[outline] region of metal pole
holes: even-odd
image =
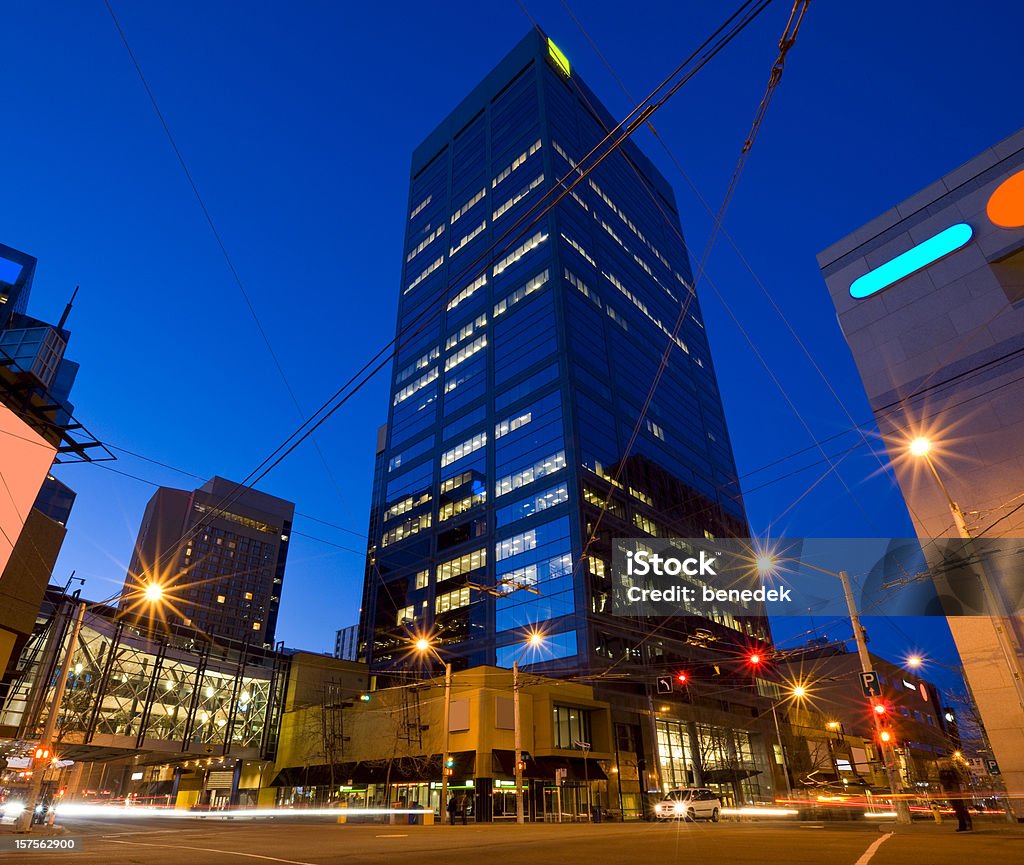
[[[86,607],[86,602],[80,602],[78,606],[75,621],[66,653],[62,663],[58,667],[58,675],[50,708],[40,741],[40,745],[50,745],[54,735],[64,696],[71,662],[82,626]],[[25,810],[19,815],[16,825],[16,832],[26,832],[31,830],[33,814],[42,789],[46,766],[37,769],[33,760],[32,780],[27,794]]]
[[[442,773],[440,819],[441,824],[446,823],[447,805],[448,775],[448,769],[450,738],[450,709],[452,668],[450,662],[445,662],[445,693],[443,719],[444,731],[444,751],[442,761]]]
[[[652,694],[651,695],[649,682],[646,688],[651,738],[651,752],[654,765],[653,772],[656,782],[659,795],[664,794],[661,772],[657,734],[657,725]],[[645,779],[641,777],[642,794],[645,798],[648,793],[648,786]]]
[[[773,702],[771,708],[782,760],[782,765],[785,779],[788,798],[793,799],[793,793],[788,764],[788,762],[779,724],[776,709],[777,704]]]
[[[875,708],[879,703],[878,698],[871,698],[871,706],[876,732],[876,738],[882,753],[884,767],[892,795],[898,824],[910,824],[911,820],[908,802],[901,797],[900,790],[901,786],[895,764],[895,750],[893,746],[886,746],[881,740],[881,722]],[[849,576],[845,570],[840,570],[837,575],[841,582],[859,656],[862,671],[866,673],[872,671],[872,663],[867,647]]]
[[[516,822],[522,825],[525,821],[523,795],[523,779],[521,762],[522,748],[518,659],[513,664],[514,729],[514,745],[516,801]]]

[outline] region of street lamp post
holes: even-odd
[[[63,659],[58,660],[56,680],[49,710],[40,741],[43,746],[52,746],[52,741],[56,732],[59,716],[61,712],[74,653],[83,626],[85,611],[91,606],[102,606],[103,602],[96,604],[79,601],[69,641]],[[42,790],[46,766],[37,769],[33,761],[33,769],[24,811],[18,816],[15,831],[22,833],[30,831],[34,812]],[[146,601],[153,604],[159,603],[163,597],[163,590],[158,583],[150,583],[143,590],[143,595]],[[49,760],[53,757],[52,753],[44,759]]]
[[[444,660],[430,642],[424,637],[415,642],[415,648],[421,653],[431,652],[444,666],[445,672],[445,689],[443,713],[443,744],[441,786],[439,813],[439,821],[442,825],[446,822],[447,808],[448,774],[448,764],[450,756],[450,719],[451,697],[452,667],[450,662]]]
[[[512,670],[513,674],[514,732],[514,748],[516,803],[516,823],[521,824],[525,823],[523,792],[522,739],[521,722],[519,671],[519,662],[528,649],[538,647],[544,639],[539,632],[533,632],[513,662]]]
[[[909,444],[910,454],[924,461],[937,483],[945,499],[961,539],[965,541],[965,552],[978,561],[980,579],[999,647],[1013,682],[1018,703],[1024,710],[1024,669],[1021,664],[1019,642],[1009,618],[1001,593],[990,577],[984,557],[974,551],[973,539],[960,506],[952,497],[941,477],[931,456],[931,443],[926,437],[918,437]]]
[[[882,755],[885,771],[892,795],[897,822],[901,824],[910,824],[911,818],[908,803],[901,797],[900,790],[901,786],[896,766],[894,746],[883,741],[881,734],[882,727],[878,709],[884,706],[877,697],[871,697],[871,706],[878,743]],[[852,627],[862,672],[867,673],[872,672],[872,665],[855,600],[849,575],[845,570],[834,572],[802,561],[801,565],[810,569],[838,579],[842,586],[844,597]],[[770,556],[759,556],[757,563],[759,570],[770,570],[779,561]]]
[[[788,798],[791,800],[793,797],[792,783],[790,777],[788,762],[776,710],[779,702],[773,702],[771,707],[782,763]]]

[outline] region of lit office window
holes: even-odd
[[[410,214],[410,220],[415,218],[420,213],[432,202],[432,195],[429,195],[415,207]]]
[[[531,422],[532,418],[532,414],[529,410],[514,417],[503,420],[496,425],[495,434],[496,439],[508,434]]]
[[[561,233],[561,237],[592,266],[596,267],[596,262],[584,248],[576,241],[568,236],[564,233]]]
[[[508,308],[519,302],[529,295],[538,290],[546,284],[549,278],[550,270],[546,269],[532,278],[524,285],[517,289],[501,300],[495,305],[493,313],[494,317],[496,318],[503,314]]]
[[[423,271],[408,285],[403,294],[407,294],[417,287],[424,280],[438,269],[444,262],[443,254]]]
[[[447,372],[482,350],[487,346],[487,336],[484,334],[461,348],[458,351],[446,358],[444,367]]]
[[[542,184],[544,180],[543,172],[531,181],[510,198],[495,209],[492,215],[492,220],[497,220],[510,209],[522,200],[534,189]]]
[[[559,470],[565,466],[565,456],[563,450],[540,459],[526,468],[498,479],[496,483],[496,496],[500,496],[527,485]]]
[[[420,378],[398,391],[394,398],[394,404],[397,405],[434,381],[438,378],[439,372],[437,367],[432,367],[430,371]]]
[[[492,181],[492,188],[496,187],[526,162],[528,158],[541,149],[542,143],[538,138],[529,148],[514,159],[511,164],[502,170]]]
[[[486,314],[482,314],[475,319],[467,323],[456,332],[448,337],[445,344],[445,349],[449,350],[453,348],[461,342],[470,337],[477,331],[485,327],[487,323],[487,318]]]
[[[485,285],[487,281],[486,274],[483,274],[451,298],[446,307],[447,311],[453,310],[461,303],[473,295],[477,290]]]
[[[426,368],[435,360],[440,356],[440,349],[436,346],[429,349],[425,354],[418,358],[412,363],[403,368],[396,376],[395,383],[400,383],[421,370]]]
[[[435,603],[435,609],[436,613],[441,613],[469,605],[470,601],[470,588],[464,587],[442,595],[437,596]]]
[[[487,548],[481,548],[438,564],[436,570],[436,581],[439,583],[454,577],[469,573],[485,566],[487,558]]]
[[[451,225],[457,221],[485,197],[486,192],[486,188],[483,188],[477,193],[451,216]]]
[[[646,419],[646,426],[649,432],[661,441],[665,441],[665,434],[663,429],[660,425],[649,419]]]
[[[524,256],[544,243],[548,238],[548,234],[542,230],[536,233],[509,254],[495,264],[492,275],[496,276],[500,274],[510,266],[518,261]]]
[[[602,305],[600,297],[581,280],[567,269],[564,272],[566,280],[600,309]]]
[[[466,245],[483,232],[486,227],[486,221],[482,221],[478,226],[461,238],[458,243],[450,248],[450,256],[453,256],[462,250]]]
[[[412,250],[410,252],[407,257],[407,263],[412,261],[416,256],[428,246],[438,237],[443,234],[445,227],[442,223]]]
[[[487,432],[483,431],[443,453],[441,457],[441,468],[447,466],[485,446],[487,442]]]

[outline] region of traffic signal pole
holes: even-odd
[[[897,823],[909,824],[911,820],[908,802],[900,794],[901,785],[896,766],[895,750],[893,744],[883,742],[881,735],[882,731],[881,719],[875,707],[881,705],[877,697],[871,697],[871,711],[876,732],[876,738],[882,757],[893,800]],[[867,647],[849,576],[845,570],[840,570],[837,575],[841,582],[862,670],[865,674],[872,672],[872,663]]]
[[[44,777],[48,765],[52,757],[52,744],[67,684],[70,665],[82,627],[86,605],[84,601],[79,603],[69,643],[64,656],[57,668],[57,678],[49,711],[40,741],[40,745],[51,750],[51,754],[45,758],[42,766],[36,766],[37,761],[33,759],[31,781],[26,799],[25,809],[19,816],[15,825],[15,832],[23,833],[31,830],[33,816],[42,790]]]

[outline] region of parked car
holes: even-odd
[[[655,805],[655,815],[658,820],[681,819],[692,821],[699,819],[707,819],[713,822],[718,822],[721,812],[722,804],[716,793],[707,788],[683,788],[669,791],[666,797]]]

